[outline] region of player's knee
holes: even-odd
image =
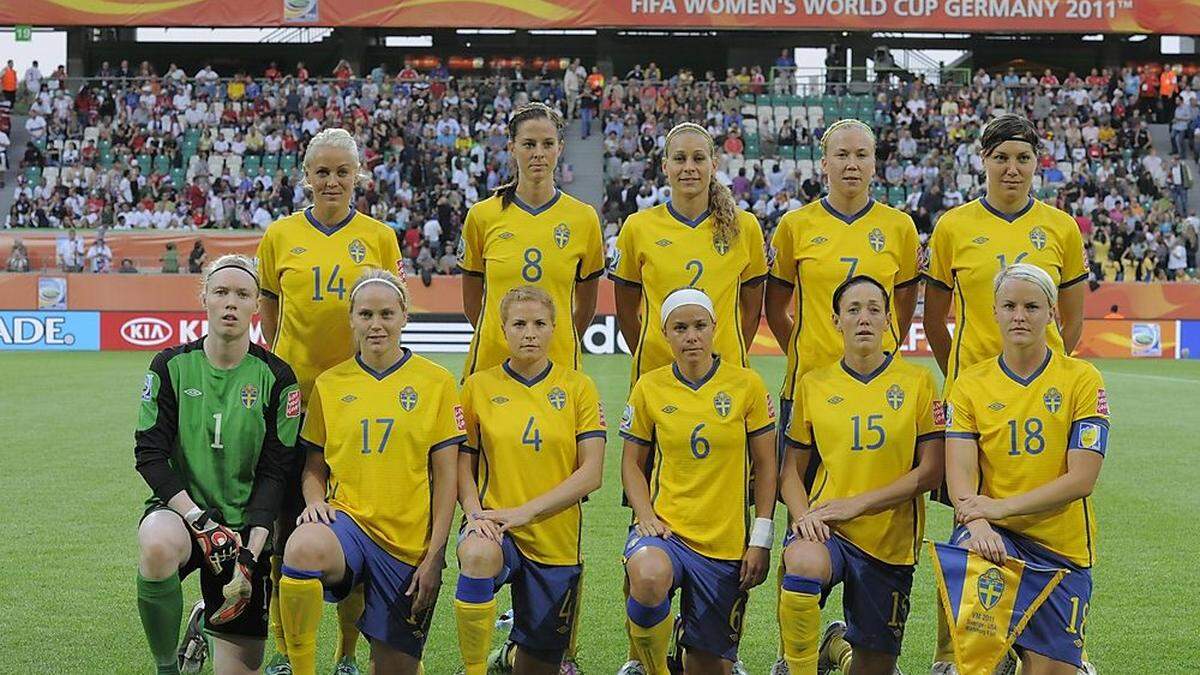
[[[467,537],[459,544],[457,554],[461,572],[467,576],[475,578],[487,578],[496,576],[500,572],[503,562],[503,556],[500,546],[493,541],[478,536],[472,535]]]
[[[670,560],[664,552],[656,548],[647,547],[637,552],[627,562],[626,568],[629,581],[630,595],[641,604],[646,605],[658,604],[664,600],[669,592],[673,581],[674,573]]]
[[[297,528],[288,539],[284,554],[284,564],[294,568],[312,570],[323,570],[331,563],[337,542],[336,537],[326,525],[313,523],[305,523]]]
[[[824,545],[812,542],[797,540],[785,549],[783,557],[785,574],[823,580],[828,580],[830,573],[830,564],[828,552]]]
[[[143,575],[149,578],[164,578],[176,572],[190,554],[190,538],[184,530],[181,519],[172,513],[157,512],[145,517],[138,530],[139,556],[139,568]]]
[[[408,654],[391,647],[377,640],[372,640],[370,654],[374,673],[394,673],[398,675],[416,675],[419,671],[419,660]]]

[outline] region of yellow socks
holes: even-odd
[[[459,575],[454,603],[460,651],[466,675],[486,675],[488,653],[491,645],[495,622],[496,610],[493,578],[476,578]]]
[[[285,565],[282,569],[283,576],[279,586],[280,610],[289,661],[295,675],[316,675],[315,661],[316,642],[323,606],[323,589],[320,580],[320,573],[290,568]]]
[[[357,621],[362,615],[365,603],[363,586],[359,585],[353,589],[349,595],[337,604],[338,628],[338,639],[334,659],[335,663],[347,656],[354,657],[356,646],[360,634],[357,625]]]
[[[673,625],[670,616],[670,598],[665,599],[661,604],[651,607],[645,606],[630,597],[627,601],[628,624],[632,652],[637,660],[641,662],[648,675],[668,675],[667,656]]]
[[[270,630],[272,634],[277,652],[285,656],[287,655],[287,650],[279,604],[279,592],[282,575],[282,555],[272,555],[270,559],[271,565],[271,572],[272,590],[269,605],[269,614]]]
[[[785,575],[780,597],[778,610],[781,638],[783,645],[784,658],[792,675],[815,675],[817,668],[821,617],[819,603],[822,583],[816,579],[794,575]]]

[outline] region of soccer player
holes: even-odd
[[[958,525],[950,540],[1000,565],[1010,555],[1032,564],[1069,570],[1016,640],[1023,675],[1073,675],[1083,665],[1084,631],[1092,588],[1091,569],[1096,561],[1096,521],[1091,496],[1105,455],[1109,432],[1109,412],[1104,382],[1093,364],[1067,356],[1050,343],[1047,330],[1055,316],[1059,283],[1040,266],[1022,262],[1005,267],[994,279],[994,320],[1002,341],[1001,353],[962,370],[953,386],[946,412],[946,478]]]
[[[582,572],[582,499],[601,486],[605,443],[605,422],[597,390],[589,376],[550,360],[547,353],[555,341],[555,301],[540,287],[525,285],[509,291],[499,301],[499,315],[510,356],[501,364],[468,376],[462,392],[468,439],[459,463],[459,495],[467,521],[459,539],[457,560],[461,569],[454,602],[460,647],[467,675],[514,671],[526,675],[556,675],[572,637]],[[504,584],[512,584],[514,626],[510,640],[516,650],[504,646],[488,657],[496,614],[495,592]]]
[[[907,335],[917,298],[919,240],[911,216],[870,198],[870,184],[875,172],[875,137],[869,126],[855,119],[845,119],[833,123],[822,137],[822,171],[828,180],[828,196],[783,215],[771,241],[775,254],[766,289],[765,312],[769,326],[789,361],[780,394],[780,428],[787,430],[803,374],[836,361],[843,355],[843,337],[827,316],[836,287],[858,274],[878,280],[895,305],[886,309],[893,322],[885,327],[881,349],[895,354],[900,340]],[[800,286],[794,316],[789,316],[795,287]],[[784,446],[781,434],[780,457]]]
[[[673,354],[662,331],[651,328],[665,297],[676,288],[687,287],[703,290],[711,299],[717,316],[714,339],[715,352],[731,365],[748,366],[747,351],[758,327],[767,268],[762,229],[754,215],[738,209],[730,190],[714,178],[717,163],[713,139],[702,126],[685,121],[667,133],[662,167],[671,189],[671,201],[629,216],[619,232],[615,257],[610,262],[610,276],[615,283],[615,300],[619,330],[634,356],[631,386],[644,374],[671,363]]]
[[[549,293],[557,309],[553,341],[546,345],[549,359],[562,367],[581,370],[579,337],[591,323],[596,306],[598,279],[604,272],[604,247],[599,219],[594,208],[556,188],[554,172],[564,148],[564,122],[557,111],[536,101],[517,109],[508,122],[508,150],[516,162],[516,179],[498,188],[493,196],[472,206],[467,215],[458,247],[459,267],[463,271],[462,286],[464,313],[476,328],[462,377],[500,365],[509,355],[498,307],[508,289],[533,284]]]
[[[676,588],[682,591],[682,629],[679,642],[685,648],[684,669],[689,674],[731,673],[736,662],[748,590],[761,583],[767,574],[773,531],[771,516],[776,494],[775,425],[773,403],[759,374],[712,353],[719,319],[713,301],[701,290],[686,287],[666,295],[660,309],[660,327],[674,357],[673,362],[645,374],[634,386],[620,424],[624,445],[621,479],[636,517],[623,552],[629,592],[627,607],[632,652],[646,674],[667,675],[667,653],[672,631],[671,600]],[[649,481],[642,469],[652,445],[657,458]],[[751,459],[758,471],[750,494]],[[751,527],[747,514],[752,503],[756,516]]]
[[[1029,195],[1039,153],[1039,135],[1031,122],[1018,114],[1001,114],[986,125],[980,140],[986,175],[986,196],[950,210],[939,219],[930,239],[929,265],[925,274],[924,327],[932,352],[945,377],[943,395],[947,400],[953,384],[963,369],[1000,354],[1002,338],[992,317],[993,278],[1008,265],[1021,262],[1037,265],[1049,274],[1058,287],[1058,316],[1047,324],[1047,340],[1051,347],[1069,355],[1082,333],[1084,285],[1088,275],[1082,237],[1072,216]],[[949,672],[953,654],[943,612],[938,611],[938,642],[932,671],[936,674]],[[953,300],[957,322],[952,338],[946,321]]]
[[[254,262],[243,255],[226,255],[215,260],[204,274],[201,299],[208,318],[209,333],[198,340],[157,353],[145,377],[135,439],[136,468],[153,491],[138,530],[139,554],[136,603],[158,674],[180,673],[176,652],[182,616],[181,579],[198,570],[204,601],[204,629],[215,640],[214,673],[256,673],[262,662],[267,629],[265,614],[270,588],[269,571],[270,529],[275,519],[299,428],[300,394],[294,373],[281,358],[250,342],[250,324],[259,302],[259,283]]]
[[[305,508],[285,548],[280,593],[281,611],[291,668],[298,675],[315,674],[316,637],[322,610],[322,591],[331,602],[343,599],[355,586],[363,585],[366,605],[357,625],[370,642],[374,672],[416,674],[441,581],[447,538],[457,496],[455,484],[458,446],[465,439],[463,418],[453,377],[444,369],[400,346],[401,331],[407,319],[408,290],[395,274],[374,269],[360,276],[349,293],[351,323],[358,354],[316,377],[299,443],[307,456],[303,477]]]
[[[793,422],[787,432],[788,451],[784,459],[779,488],[793,520],[783,555],[784,577],[778,612],[785,659],[791,674],[803,675],[835,669],[858,674],[892,675],[901,648],[915,566],[924,528],[924,493],[941,484],[943,465],[942,407],[930,371],[883,349],[892,326],[891,303],[884,285],[870,276],[856,275],[840,284],[832,296],[833,324],[842,337],[845,356],[837,362],[812,370],[801,378]],[[834,586],[842,584],[845,621],[831,622],[819,647],[820,607]],[[806,490],[803,478],[813,455],[820,455],[814,490]]]
[[[306,407],[316,376],[354,355],[355,349],[346,315],[349,302],[348,284],[368,269],[400,270],[401,256],[395,233],[388,226],[354,209],[352,202],[356,185],[362,177],[357,144],[345,129],[333,128],[321,131],[308,142],[303,161],[303,187],[312,194],[313,205],[270,224],[261,241],[257,252],[263,287],[261,320],[264,337],[272,345],[272,351],[293,366],[299,382]],[[355,592],[338,605],[339,636],[335,653],[337,675],[357,674],[354,655],[358,634],[355,624],[363,610],[362,594]],[[278,590],[282,551],[305,503],[300,492],[300,471],[304,460],[300,458],[290,476],[277,531],[276,555],[272,560],[272,578]],[[271,601],[271,620],[277,653],[266,668],[266,675],[286,675],[287,657],[276,592]]]

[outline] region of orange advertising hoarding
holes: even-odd
[[[948,31],[1102,33],[1114,32],[1183,34],[1200,33],[1200,0],[403,0],[261,0],[255,3],[230,0],[30,0],[20,3],[0,3],[0,24],[134,26],[253,26],[464,27],[559,28],[681,28]]]

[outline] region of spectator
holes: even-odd
[[[28,252],[25,245],[21,239],[17,237],[14,241],[12,250],[6,264],[6,270],[9,272],[28,272],[30,268],[30,262]]]
[[[443,254],[438,258],[437,265],[437,273],[443,275],[453,275],[461,273],[457,266],[457,256],[455,255],[454,246],[448,242],[443,246]]]
[[[126,257],[122,259],[119,267],[116,273],[123,274],[136,274],[140,272],[131,258]]]
[[[198,239],[194,242],[193,248],[189,255],[188,262],[188,267],[189,273],[196,274],[201,273],[203,268],[207,261],[207,255],[202,240]]]
[[[0,71],[0,89],[2,89],[5,100],[9,102],[10,106],[16,102],[18,82],[18,75],[13,60],[9,59],[6,66],[3,71]]]
[[[40,71],[38,61],[34,60],[31,65],[26,71],[24,77],[24,83],[26,88],[35,99],[40,92],[43,75]]]
[[[7,133],[0,127],[0,188],[6,187],[6,180],[9,163],[8,156],[8,151],[10,144],[10,139]]]
[[[432,254],[428,244],[422,245],[415,262],[416,268],[424,285],[428,288],[432,283],[432,276],[435,270],[436,262]]]
[[[82,239],[78,237],[75,228],[69,228],[66,238],[59,238],[56,245],[56,255],[59,268],[64,272],[81,272],[83,268],[85,249]]]
[[[160,258],[161,266],[161,272],[165,274],[175,274],[179,273],[180,267],[178,253],[174,242],[168,242],[165,247],[165,251]]]
[[[86,257],[91,273],[108,273],[111,267],[112,253],[111,249],[106,243],[103,234],[100,234],[92,245],[87,250]]]
[[[1119,307],[1116,303],[1110,306],[1109,312],[1102,318],[1109,320],[1121,320],[1125,319],[1124,315],[1119,312]]]
[[[435,249],[438,245],[444,229],[438,219],[436,212],[430,212],[429,216],[423,225],[423,234],[425,242],[431,249]]]

